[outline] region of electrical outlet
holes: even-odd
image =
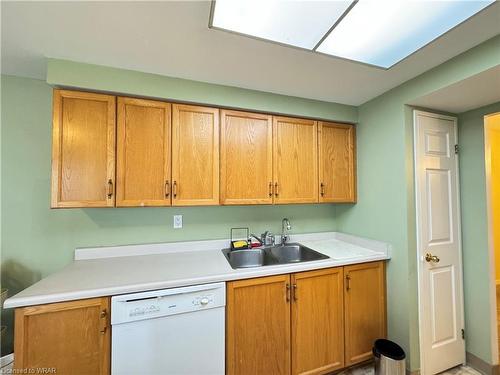
[[[176,229],[182,228],[183,226],[183,216],[181,215],[174,215],[173,218],[173,227]]]

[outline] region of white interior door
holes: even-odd
[[[415,170],[416,192],[418,265],[419,269],[419,307],[421,374],[426,375],[435,374],[465,362],[465,343],[463,337],[463,297],[461,243],[458,174],[458,156],[455,151],[455,145],[458,144],[456,118],[419,111],[414,111],[415,140]]]

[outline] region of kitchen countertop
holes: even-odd
[[[282,274],[390,259],[390,244],[336,232],[327,232],[295,235],[291,235],[289,242],[296,242],[329,256],[329,259],[300,263],[268,266],[233,270],[220,250],[229,246],[229,240],[217,240],[186,242],[79,249],[75,249],[75,261],[61,270],[43,279],[5,301],[4,308],[11,308],[57,302],[151,290]]]

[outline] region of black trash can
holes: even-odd
[[[406,356],[404,350],[397,344],[389,340],[383,339],[379,339],[375,341],[373,349],[373,354],[375,357],[375,375],[406,375],[405,360]]]

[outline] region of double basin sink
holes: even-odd
[[[327,259],[330,257],[297,243],[289,243],[289,244],[253,249],[236,250],[224,249],[222,251],[227,260],[233,269],[256,267],[285,264],[296,263]]]

